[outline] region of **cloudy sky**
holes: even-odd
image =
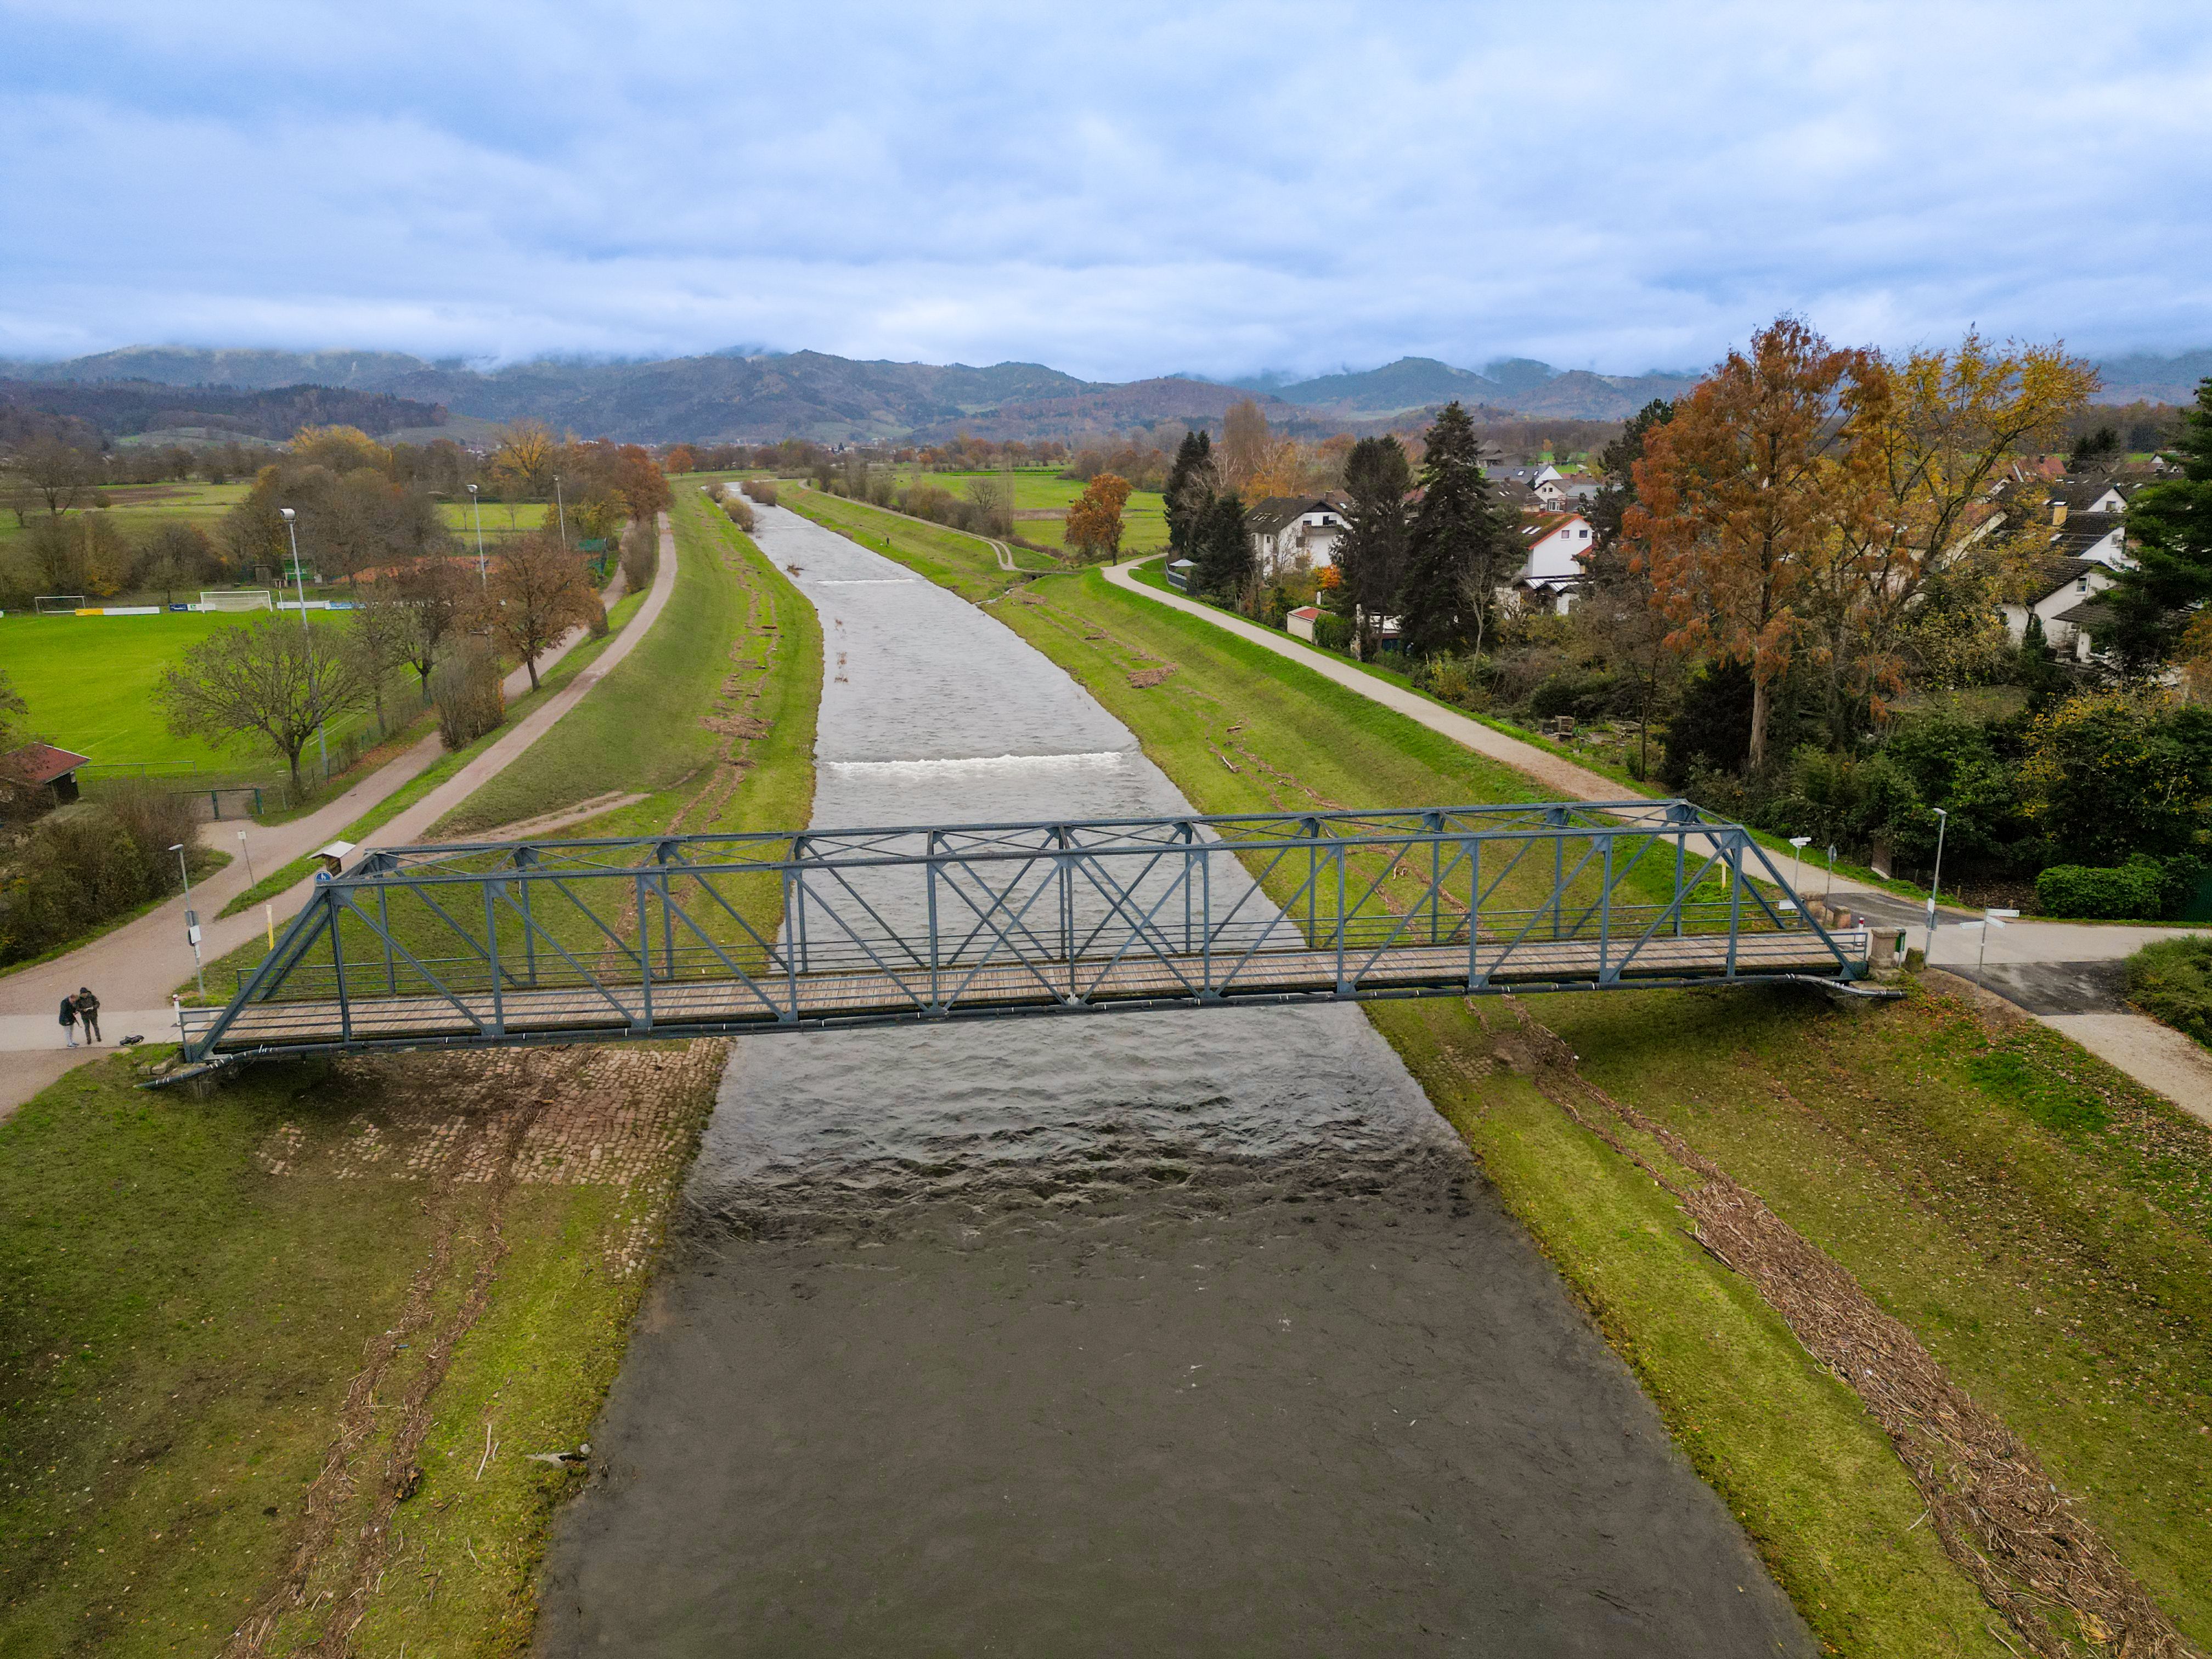
[[[1900,346],[1981,327],[2100,351],[2212,344],[2212,7],[2191,0],[1692,3],[998,5],[721,5],[174,3],[2,1],[0,355],[51,358],[134,343],[380,347],[477,360],[570,353],[666,356],[747,344],[927,361],[1036,360],[1094,378],[1369,366],[1410,353],[1474,367],[1505,354],[1618,373],[1698,365],[1785,308],[1838,338]]]

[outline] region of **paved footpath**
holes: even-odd
[[[1947,909],[1936,931],[1932,962],[1984,987],[2208,1122],[2212,1122],[2212,1054],[2182,1034],[2130,1011],[2124,1001],[2118,963],[2149,941],[2203,930],[2023,921],[1992,932],[1984,953],[1978,915]],[[1127,591],[1198,617],[1293,661],[1534,779],[1561,799],[1619,800],[1628,793],[1625,785],[1367,673],[1346,660],[1279,632],[1138,580],[1133,564],[1104,567],[1107,580]],[[1879,925],[1911,928],[1915,946],[1925,940],[1925,905],[1841,876],[1829,888],[1824,876],[1821,885]]]
[[[48,963],[0,979],[0,1119],[76,1065],[110,1051],[116,1039],[136,1033],[155,1042],[174,1039],[174,1019],[168,994],[192,973],[181,894],[138,920]],[[370,836],[364,845],[390,847],[420,841],[434,823],[512,763],[629,654],[665,609],[673,591],[677,559],[670,521],[662,515],[657,577],[638,613],[591,665],[467,765]],[[306,855],[418,777],[445,753],[434,733],[311,815],[278,826],[245,825],[253,868],[265,873]],[[264,933],[268,923],[258,906],[222,920],[216,913],[250,885],[245,859],[234,859],[230,866],[192,889],[192,906],[203,918],[203,956],[211,962]],[[55,1016],[61,999],[81,985],[93,986],[102,1001],[101,1025],[108,1048],[67,1049]],[[298,912],[312,890],[311,877],[270,900],[280,925]],[[202,826],[203,838],[229,851],[240,826],[228,822]],[[579,629],[538,660],[541,677],[586,635]],[[527,670],[519,668],[504,683],[509,699],[528,690]],[[620,597],[620,574],[606,592],[610,602]]]

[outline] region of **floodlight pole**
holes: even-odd
[[[560,476],[556,473],[552,477],[556,486],[556,512],[558,515],[561,538],[564,551],[568,547],[565,523],[565,511]]]
[[[1936,924],[1937,895],[1940,890],[1941,863],[1945,836],[1948,828],[1948,813],[1945,809],[1933,808],[1939,819],[1939,837],[1929,895],[1927,904],[1926,947],[1923,954],[1929,964],[1932,967],[1932,950]]]
[[[483,544],[481,525],[480,501],[477,483],[471,483],[466,486],[471,496],[475,524],[476,538],[478,548],[480,588],[488,592],[488,581]]]
[[[291,507],[279,508],[289,537],[301,618],[307,644],[309,697],[318,718],[316,731],[323,780],[327,783],[329,775],[326,734],[319,702],[319,680],[312,629],[308,623],[304,591],[304,573],[297,545],[295,513]]]

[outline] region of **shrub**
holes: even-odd
[[[1340,653],[1348,653],[1351,648],[1353,631],[1351,619],[1333,612],[1323,612],[1315,622],[1315,643],[1322,648]]]
[[[610,623],[605,605],[596,591],[590,594],[590,609],[586,625],[591,637],[599,640],[606,637],[610,630]]]
[[[759,504],[771,507],[778,505],[777,489],[774,481],[763,478],[744,480],[739,486],[744,494]]]
[[[2126,864],[2112,869],[2075,866],[2052,866],[2039,873],[2035,888],[2040,912],[2052,917],[2115,920],[2154,917],[2164,913],[2167,880],[2163,865],[2139,854]]]
[[[169,848],[194,842],[198,823],[194,797],[175,793],[142,779],[122,780],[100,787],[97,804],[115,818],[133,843],[147,874],[145,897],[166,894],[179,884],[176,858]]]
[[[1429,658],[1413,675],[1416,684],[1439,699],[1465,707],[1474,707],[1480,698],[1483,687],[1476,658],[1444,654]]]
[[[651,584],[657,565],[658,531],[653,523],[639,520],[631,522],[621,537],[620,562],[630,592],[642,591]]]
[[[739,495],[726,495],[722,499],[722,506],[730,520],[742,532],[750,534],[756,527],[756,520],[752,507]]]
[[[437,712],[441,742],[448,751],[460,750],[501,725],[504,718],[504,696],[499,663],[487,645],[473,637],[464,640],[434,668],[429,684]]]
[[[17,842],[0,871],[0,963],[36,956],[160,892],[128,830],[114,814],[94,802],[81,802],[42,817]]]
[[[2153,942],[2126,962],[2128,995],[2146,1014],[2191,1036],[2199,1042],[2212,1047],[2212,936],[2197,935]]]

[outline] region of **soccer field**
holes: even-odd
[[[33,735],[105,764],[143,764],[166,769],[195,767],[272,772],[282,768],[262,744],[240,739],[218,750],[201,740],[172,738],[152,693],[164,670],[216,629],[236,625],[240,617],[170,613],[155,616],[107,617],[9,616],[0,618],[0,665],[28,706],[27,726]]]

